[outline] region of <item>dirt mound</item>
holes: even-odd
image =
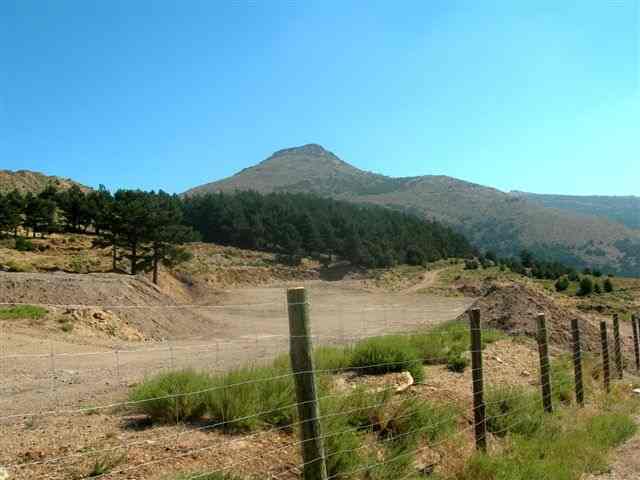
[[[524,335],[535,338],[537,327],[536,318],[539,313],[545,313],[550,342],[554,345],[566,349],[570,349],[572,344],[571,325],[571,320],[575,318],[580,319],[582,337],[584,345],[587,349],[595,351],[599,348],[599,327],[596,319],[584,315],[575,310],[558,305],[553,298],[538,290],[519,284],[494,284],[485,295],[476,301],[471,308],[479,308],[483,325],[501,330],[514,335]],[[465,313],[460,319],[467,318]]]
[[[118,274],[79,274],[57,273],[50,274],[32,273],[8,273],[0,272],[0,301],[5,302],[58,304],[67,305],[120,305],[124,306],[143,305],[175,305],[175,301],[146,279]]]
[[[173,296],[171,290],[164,291],[143,277],[134,277],[120,274],[16,273],[0,272],[0,303],[50,304],[48,308],[52,315],[66,315],[91,329],[104,332],[116,337],[135,339],[141,338],[160,339],[167,337],[179,338],[187,334],[194,335],[205,332],[207,328],[211,328],[211,322],[207,323],[202,313],[196,309],[182,308],[171,308],[184,302],[184,294]]]

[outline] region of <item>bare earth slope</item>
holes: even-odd
[[[49,185],[53,185],[62,190],[69,188],[75,184],[81,186],[84,190],[88,190],[88,188],[70,179],[54,176],[49,176],[39,172],[35,172],[27,170],[12,171],[6,170],[0,170],[0,193],[6,193],[15,189],[23,193],[31,192],[32,193],[38,193],[43,190]]]
[[[597,265],[628,274],[640,274],[640,232],[608,219],[585,213],[550,208],[517,195],[444,176],[393,178],[364,171],[348,164],[317,144],[278,151],[256,166],[248,168],[229,178],[197,187],[184,193],[190,195],[219,191],[254,190],[264,193],[278,191],[309,192],[355,202],[376,204],[414,213],[450,224],[461,231],[478,246],[496,250],[501,254],[513,254],[526,247],[541,257],[548,257],[577,265]]]

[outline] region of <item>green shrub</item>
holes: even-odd
[[[569,279],[565,276],[561,276],[555,283],[555,287],[556,291],[560,292],[565,291],[567,290],[570,284]]]
[[[409,371],[416,382],[422,382],[424,378],[424,371],[422,365],[422,360],[418,351],[410,342],[406,336],[391,336],[373,337],[359,342],[354,349],[351,363],[351,367],[356,368],[361,374],[381,374],[393,372]]]
[[[469,360],[465,357],[464,357],[462,352],[451,351],[447,359],[447,366],[448,370],[454,372],[459,373],[463,373],[469,364]]]
[[[601,294],[602,292],[602,287],[601,287],[599,282],[595,281],[597,282],[594,282],[593,292],[596,294]]]
[[[476,270],[480,268],[480,263],[475,259],[468,259],[466,260],[465,261],[465,270]]]
[[[504,436],[508,434],[517,434],[527,436],[531,436],[537,432],[541,426],[544,413],[542,409],[540,393],[528,390],[522,387],[511,387],[502,387],[489,391],[486,397],[486,414],[488,431],[498,436]]]
[[[37,320],[43,318],[48,313],[47,309],[38,306],[26,305],[16,305],[18,306],[0,308],[0,320],[28,319]]]
[[[19,237],[15,239],[15,248],[17,251],[24,252],[30,252],[35,251],[35,247],[33,243],[29,240],[22,237]]]
[[[174,422],[178,420],[193,420],[199,418],[206,412],[208,394],[207,390],[212,387],[211,377],[204,373],[196,372],[192,370],[182,370],[173,372],[162,373],[144,381],[130,392],[129,401],[133,403],[133,407],[136,411],[148,415],[152,420],[162,422]]]
[[[62,322],[60,328],[62,331],[66,333],[71,333],[69,332],[73,331],[74,326],[72,322],[68,321],[64,321],[66,322]]]
[[[585,276],[580,280],[580,284],[578,292],[579,297],[580,296],[587,296],[593,293],[593,282],[591,278],[587,276]]]
[[[614,290],[614,286],[613,283],[610,278],[606,278],[603,285],[604,287],[604,291],[608,293],[612,292]]]

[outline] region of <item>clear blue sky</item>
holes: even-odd
[[[640,109],[639,76],[640,8],[637,0],[559,1],[353,1],[255,2],[131,0],[1,0],[0,5],[0,169],[26,168],[71,177],[90,185],[151,188],[174,192],[229,175],[264,158],[277,149],[314,142],[321,144],[360,168],[395,176],[444,174],[500,188],[549,193],[640,195]]]

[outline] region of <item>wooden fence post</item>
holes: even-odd
[[[303,475],[304,480],[327,480],[326,462],[320,424],[320,413],[318,401],[311,340],[309,309],[306,290],[302,288],[292,288],[287,291],[289,325],[290,333],[290,356],[296,391],[296,397],[301,424],[301,435],[303,460],[304,464]]]
[[[573,356],[575,380],[575,390],[576,402],[580,407],[584,407],[584,391],[583,384],[582,361],[581,345],[579,323],[578,319],[573,318],[571,322],[573,341]]]
[[[618,376],[619,379],[623,379],[624,373],[624,369],[622,353],[622,347],[620,331],[619,318],[618,314],[614,314],[613,317],[614,351],[617,370]]]
[[[606,321],[601,321],[600,325],[601,337],[602,360],[603,362],[603,371],[604,387],[606,392],[609,393],[610,391],[610,373],[609,354],[608,341],[607,330],[607,326]]]
[[[484,401],[483,376],[482,347],[482,342],[480,320],[480,310],[476,308],[469,311],[470,325],[472,370],[474,421],[475,431],[476,449],[481,451],[486,452],[487,448],[486,433],[486,407]]]
[[[640,331],[639,332],[640,322],[640,318],[634,314],[632,314],[632,318],[633,338],[635,358],[636,366],[636,370],[640,372],[640,341],[639,337]]]
[[[540,372],[543,406],[546,413],[553,413],[551,386],[550,377],[550,369],[548,349],[548,339],[545,316],[542,313],[537,315],[537,337],[540,361]]]

